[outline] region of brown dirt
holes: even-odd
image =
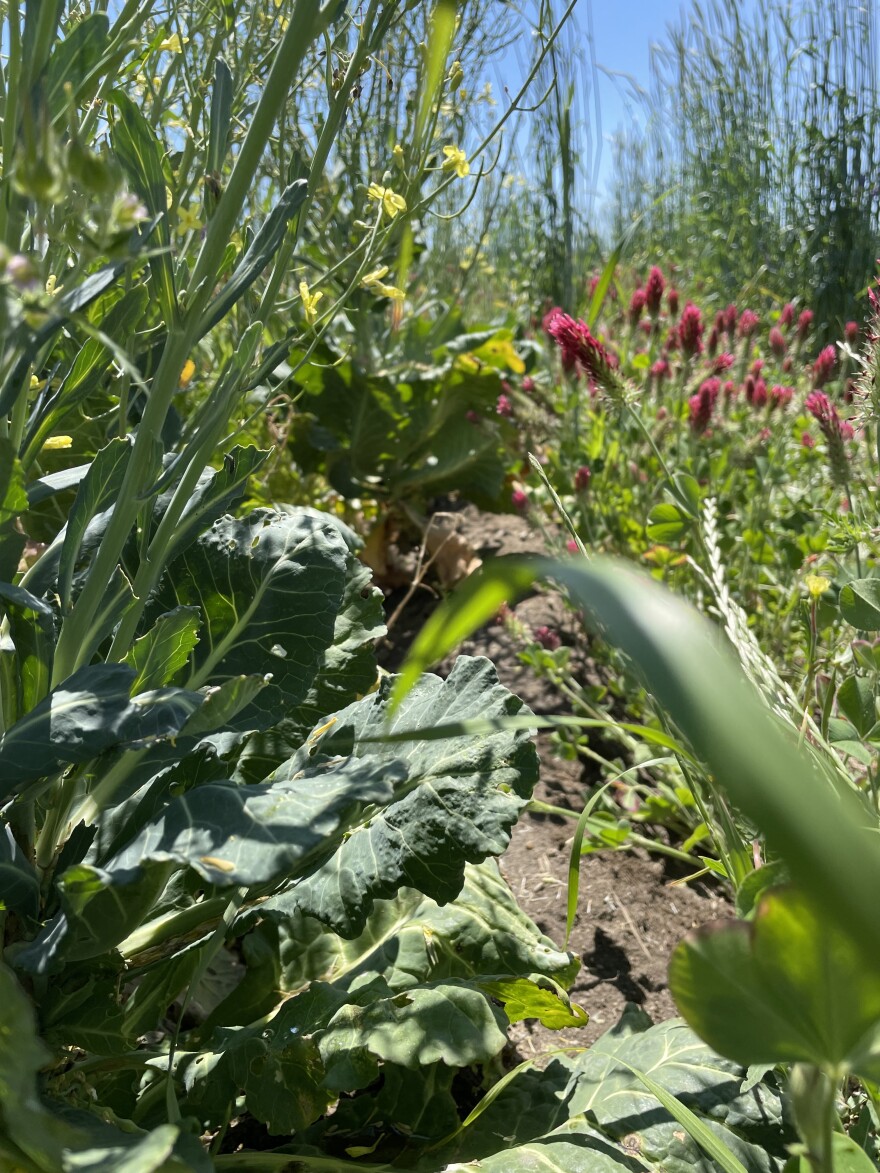
[[[591,1016],[587,1027],[557,1033],[523,1022],[512,1029],[513,1042],[522,1059],[560,1046],[589,1044],[617,1021],[627,1002],[636,1003],[658,1022],[677,1013],[666,985],[666,968],[671,951],[688,929],[732,913],[723,890],[697,882],[686,885],[668,861],[639,850],[594,852],[582,858],[579,910],[568,947],[583,964],[570,996]],[[561,947],[565,939],[567,875],[575,819],[526,813],[514,830],[510,847],[499,863],[520,904],[542,931]],[[516,640],[502,624],[490,624],[463,643],[458,652],[491,658],[502,682],[539,714],[566,712],[566,703],[547,682],[518,660]],[[481,557],[520,553],[544,553],[541,536],[522,517],[487,515],[468,505],[457,516],[457,530]],[[579,813],[587,800],[594,775],[589,764],[563,760],[549,751],[547,735],[538,735],[542,775],[533,797]],[[557,596],[538,593],[516,606],[516,617],[534,628],[546,625],[559,632],[564,643],[572,645],[575,671],[592,680],[598,674],[576,619]],[[379,656],[385,668],[397,668],[411,639],[435,604],[436,594],[419,587],[402,611]],[[399,606],[405,592],[398,590],[388,598],[389,615]],[[449,662],[438,669],[445,675]]]

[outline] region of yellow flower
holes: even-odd
[[[196,365],[192,359],[187,359],[182,369],[179,379],[179,386],[184,389],[191,381],[195,373]]]
[[[830,589],[831,583],[829,579],[821,575],[808,574],[804,581],[809,593],[814,599],[818,599],[825,592]]]
[[[405,293],[397,287],[383,283],[382,278],[386,276],[389,271],[388,266],[384,265],[363,277],[361,281],[362,286],[382,296],[401,301],[405,299]]]
[[[303,305],[306,322],[309,326],[313,325],[317,318],[318,313],[317,308],[318,302],[323,298],[323,293],[319,292],[311,294],[307,283],[303,281],[299,283],[299,290]]]
[[[191,232],[196,232],[202,229],[203,225],[199,219],[195,207],[180,207],[177,212],[178,220],[176,228],[177,233],[182,236],[186,236]]]
[[[468,176],[470,172],[470,166],[465,152],[459,148],[453,145],[448,145],[443,147],[443,154],[447,157],[442,166],[443,170],[448,171],[455,171],[458,177],[463,178]]]
[[[408,209],[404,197],[394,192],[391,188],[387,188],[373,182],[369,187],[367,193],[369,198],[381,204],[386,214],[392,219],[400,212],[404,212]]]
[[[72,437],[67,435],[57,435],[47,438],[43,445],[43,451],[49,451],[71,448],[73,442]]]
[[[397,142],[392,151],[392,157],[397,165],[402,168],[404,165],[404,151],[401,145]]]
[[[181,54],[183,50],[183,45],[189,42],[189,37],[181,38],[176,32],[169,37],[165,38],[158,46],[159,51],[163,51]]]

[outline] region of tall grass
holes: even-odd
[[[858,297],[870,280],[879,240],[880,184],[880,40],[876,0],[811,0],[799,6],[783,0],[759,0],[753,15],[745,18],[737,6],[714,1],[706,5],[696,3],[654,52],[646,110],[651,112],[644,130],[630,130],[619,138],[615,155],[614,219],[617,234],[643,212],[641,246],[690,264],[721,298],[730,298],[751,287],[784,298],[798,295],[815,309],[819,331],[826,334],[857,313]],[[671,186],[676,190],[652,209],[650,204]]]

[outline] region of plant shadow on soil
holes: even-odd
[[[674,861],[636,849],[597,851],[582,857],[578,914],[568,946],[582,964],[570,996],[591,1016],[586,1027],[555,1032],[526,1021],[513,1026],[510,1036],[518,1057],[525,1060],[559,1047],[588,1045],[616,1023],[628,1002],[636,1004],[658,1022],[677,1015],[667,987],[666,970],[670,952],[690,928],[733,914],[730,902],[719,887],[701,882],[679,883],[686,874]],[[514,829],[510,846],[498,862],[520,905],[546,935],[562,948],[565,940],[568,866],[575,819],[525,812]],[[500,680],[539,715],[568,712],[564,698],[519,660],[516,639],[500,624],[488,624],[461,645],[457,654],[486,655],[495,664]],[[457,514],[456,531],[481,558],[511,554],[544,553],[541,536],[520,516],[485,514],[468,505]],[[537,743],[542,768],[534,798],[581,813],[597,773],[589,762],[563,760],[551,751],[549,736],[539,733]],[[533,595],[516,605],[515,616],[533,628],[548,625],[576,648],[575,671],[589,678],[597,672],[574,614],[553,593]],[[402,608],[390,633],[378,649],[381,666],[392,671],[399,667],[412,640],[436,604],[437,595],[421,586]],[[390,616],[402,604],[403,589],[390,593],[386,609]],[[434,670],[445,677],[451,667],[453,656]]]

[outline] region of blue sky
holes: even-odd
[[[677,26],[691,9],[690,0],[610,0],[580,0],[573,17],[577,27],[586,37],[592,27],[595,60],[599,69],[599,90],[604,144],[598,182],[600,201],[610,175],[611,150],[607,140],[618,128],[629,120],[631,99],[634,87],[646,87],[650,77],[650,53],[652,44],[665,41],[668,26]],[[754,10],[754,0],[732,0],[743,13]]]
[[[601,102],[603,145],[599,184],[601,190],[609,178],[611,154],[608,137],[629,120],[634,87],[647,87],[650,75],[650,50],[652,44],[664,40],[668,24],[678,24],[681,15],[689,10],[691,4],[678,0],[616,0],[612,3],[592,0],[581,0],[573,15],[579,27],[587,31],[592,23],[595,59],[599,68],[599,94]]]

